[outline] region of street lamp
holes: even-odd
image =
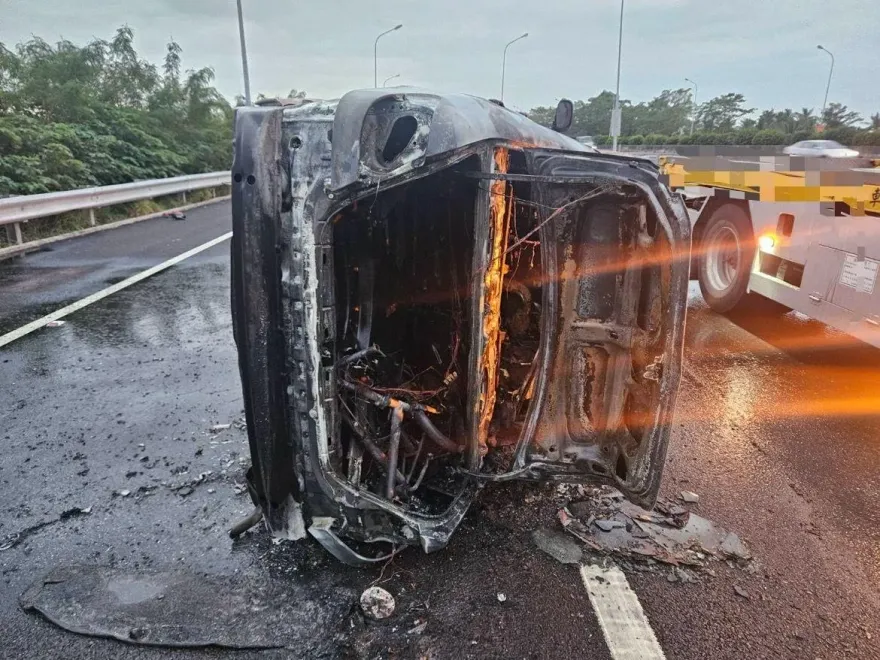
[[[506,61],[507,51],[510,46],[514,43],[527,37],[529,32],[527,32],[514,39],[507,43],[504,48],[502,63],[501,95],[500,99],[503,103],[504,93],[505,74],[506,68]]]
[[[826,49],[821,45],[817,45],[817,49],[827,52],[831,58],[831,66],[829,72],[825,95],[823,103],[822,114],[822,120],[824,123],[824,114],[827,103],[827,100],[830,88],[834,65],[834,56],[831,52]]]
[[[399,24],[394,27],[379,34],[376,38],[374,44],[374,87],[378,89],[378,67],[377,62],[378,42],[381,37],[394,31],[398,30],[403,27],[403,24]]]
[[[612,143],[612,150],[616,152],[618,145],[618,137],[620,133],[621,121],[621,111],[619,101],[619,93],[621,65],[622,43],[623,16],[624,10],[624,0],[621,0],[618,51],[617,78],[614,107],[612,111],[611,125]]]
[[[251,104],[249,76],[249,71],[246,46],[241,0],[237,0],[238,25],[239,27],[242,64],[243,70],[244,92],[246,106]]]
[[[692,100],[693,110],[690,131],[690,135],[693,135],[696,115],[697,109],[697,96],[698,88],[697,83],[687,78],[684,78],[686,82],[692,84],[694,89],[692,96]]]
[[[391,76],[385,79],[382,86],[384,88],[390,80],[400,77],[399,73]]]

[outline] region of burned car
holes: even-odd
[[[233,176],[232,305],[252,462],[248,476],[251,495],[273,535],[297,539],[309,533],[340,560],[354,564],[379,560],[409,544],[433,551],[444,547],[481,487],[489,482],[514,480],[611,483],[634,502],[650,506],[657,495],[679,380],[689,261],[689,226],[683,205],[661,182],[655,165],[643,160],[600,154],[561,133],[571,121],[571,102],[560,103],[555,130],[542,127],[499,103],[474,97],[397,88],[352,91],[337,101],[273,104],[236,110]]]

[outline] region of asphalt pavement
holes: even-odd
[[[20,258],[0,261],[0,335],[25,324],[53,310],[75,301],[204,243],[224,232],[216,231],[222,226],[231,231],[231,220],[228,216],[229,202],[219,201],[186,211],[186,219],[181,221],[168,217],[160,217],[134,224],[48,245],[39,251]]]
[[[557,510],[571,495],[551,485],[506,484],[487,488],[445,550],[428,556],[411,549],[383,567],[346,569],[309,541],[273,543],[262,528],[230,541],[226,529],[252,509],[243,485],[248,456],[229,310],[229,244],[224,242],[71,315],[58,327],[45,327],[0,349],[3,457],[0,470],[0,657],[69,658],[251,657],[612,658],[576,566],[559,563],[536,547],[531,532],[540,527],[558,527]],[[880,658],[880,470],[880,352],[794,314],[772,321],[728,319],[708,311],[695,288],[691,292],[684,375],[661,495],[674,499],[683,489],[700,495],[692,510],[743,537],[756,557],[748,571],[719,561],[695,583],[670,582],[666,566],[626,572],[666,658]],[[234,576],[298,587],[341,606],[343,614],[285,650],[250,651],[150,647],[71,633],[18,606],[19,596],[52,568],[94,564],[137,572],[168,568],[220,578]],[[0,265],[0,334],[230,231],[229,204],[219,203],[193,211],[185,222],[158,219],[58,244],[52,249]],[[355,603],[359,593],[372,583],[387,589],[397,600],[395,615],[378,623],[363,619]]]

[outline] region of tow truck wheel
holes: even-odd
[[[764,314],[771,313],[784,313],[788,309],[760,295],[747,293],[748,282],[755,252],[754,235],[747,212],[737,204],[725,204],[715,210],[706,223],[701,234],[697,277],[703,297],[711,308],[720,313],[745,311]]]

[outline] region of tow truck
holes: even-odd
[[[693,157],[661,156],[658,162],[670,188],[682,195],[692,223],[691,279],[697,279],[703,296],[710,307],[719,313],[786,313],[793,310],[824,323],[880,349],[880,287],[876,286],[880,267],[880,160],[828,159],[770,156],[731,159],[713,155]]]

